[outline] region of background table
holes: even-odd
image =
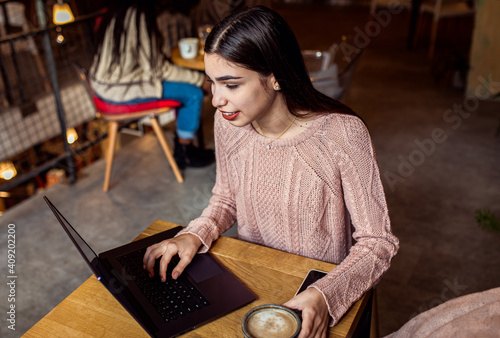
[[[214,257],[228,269],[257,296],[257,300],[227,315],[186,334],[185,337],[242,337],[241,321],[246,312],[256,306],[269,303],[282,304],[292,297],[307,273],[312,268],[328,271],[335,267],[335,265],[287,253],[227,237],[221,237],[214,244],[210,250]],[[70,337],[74,336],[113,337],[149,337],[139,325],[94,276],[92,276],[29,330],[24,337]],[[355,303],[335,327],[330,329],[330,337],[351,337],[369,298],[366,294],[362,299]],[[142,233],[136,240],[178,226],[172,223],[157,220]]]
[[[172,62],[183,67],[195,70],[204,71],[204,57],[202,56],[200,52],[195,58],[191,59],[186,59],[182,58],[180,54],[179,48],[180,47],[176,46],[172,49],[171,54],[171,58]]]

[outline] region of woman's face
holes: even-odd
[[[213,106],[218,109],[222,116],[232,124],[239,127],[244,126],[256,120],[258,122],[282,108],[283,100],[277,99],[279,94],[272,89],[275,82],[274,76],[271,75],[263,79],[259,73],[239,66],[228,61],[216,54],[205,54],[205,70],[210,82],[213,96],[212,101]]]

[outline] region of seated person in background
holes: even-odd
[[[174,238],[155,244],[147,249],[143,262],[150,275],[154,275],[155,260],[161,257],[159,275],[165,281],[167,265],[176,253],[181,259],[172,272],[172,278],[177,278],[197,252],[206,252],[217,238],[237,221],[239,239],[302,256],[338,264],[335,269],[283,305],[302,311],[302,328],[299,337],[325,337],[329,326],[336,324],[352,304],[379,281],[400,246],[398,240],[392,233],[388,211],[375,153],[368,130],[362,120],[348,107],[314,89],[304,65],[300,48],[291,29],[279,14],[265,7],[257,6],[233,14],[214,27],[205,43],[205,71],[212,85],[212,103],[216,110],[214,131],[216,148],[216,181],[209,204],[200,217],[194,220]]]
[[[174,156],[180,169],[184,169],[186,166],[197,167],[206,166],[214,161],[213,151],[196,148],[193,144],[200,122],[203,100],[202,86],[208,86],[203,73],[191,70],[172,64],[162,52],[162,34],[158,31],[156,19],[155,0],[113,0],[99,25],[97,33],[96,50],[89,74],[91,86],[99,97],[110,102],[119,103],[135,103],[158,99],[171,99],[179,101],[182,105],[177,111],[177,134],[175,140]]]

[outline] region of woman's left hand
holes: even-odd
[[[284,304],[283,305],[289,308],[302,311],[302,327],[298,338],[315,337],[326,337],[330,318],[327,305],[321,293],[316,288],[308,288]]]

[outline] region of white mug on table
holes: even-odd
[[[198,46],[199,42],[198,38],[190,37],[192,38],[186,38],[180,39],[178,43],[181,57],[185,59],[191,59],[195,58],[198,54]]]

